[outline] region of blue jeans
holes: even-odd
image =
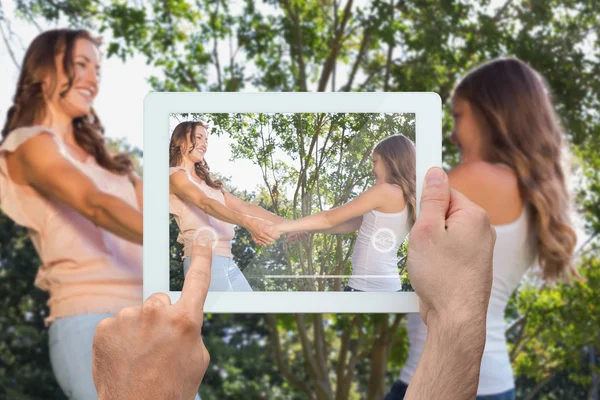
[[[233,291],[237,292],[246,291],[252,291],[252,289],[245,277],[232,258],[220,256],[212,256],[211,275],[211,280],[208,291],[214,292],[226,292]],[[184,276],[186,276],[191,263],[191,257],[186,257],[183,264],[184,270]]]
[[[98,323],[103,319],[114,316],[114,314],[86,314],[56,319],[49,327],[49,350],[51,364],[56,380],[69,400],[89,400],[98,398],[92,375],[92,346],[95,330]]]
[[[59,385],[69,400],[93,400],[98,398],[92,375],[92,345],[96,327],[101,320],[114,316],[114,314],[107,313],[103,314],[85,314],[57,319],[51,323],[49,330],[49,345],[50,359],[53,371]],[[200,396],[196,396],[196,400],[200,400]]]
[[[408,386],[407,384],[400,380],[398,380],[393,384],[389,393],[385,396],[383,400],[403,400],[407,390]],[[476,400],[515,400],[515,390],[511,388],[510,390],[502,393],[490,395],[480,395],[476,396]]]

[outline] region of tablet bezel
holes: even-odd
[[[203,93],[153,92],[146,96],[144,102],[144,201],[143,296],[145,301],[152,293],[160,292],[167,293],[173,303],[179,299],[181,292],[169,290],[169,209],[168,150],[170,138],[169,115],[176,113],[414,113],[416,122],[416,168],[417,216],[419,212],[419,202],[425,173],[430,167],[442,165],[442,109],[440,96],[434,92],[357,93],[237,93],[207,92]],[[221,313],[401,313],[418,312],[418,298],[414,292],[208,292],[204,312]]]

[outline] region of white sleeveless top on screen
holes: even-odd
[[[398,268],[398,261],[397,254],[399,249],[409,232],[407,208],[397,213],[385,213],[374,210],[370,211],[363,215],[363,219],[352,255],[352,275],[347,285],[360,291],[398,291],[402,289]]]
[[[482,359],[479,384],[477,394],[482,395],[498,394],[514,388],[514,379],[509,357],[505,335],[505,325],[504,314],[505,308],[511,295],[518,285],[526,271],[535,262],[537,254],[533,232],[529,229],[528,210],[525,205],[521,214],[517,220],[506,225],[494,226],[497,236],[493,256],[493,282],[490,300],[487,313],[486,342]],[[410,341],[410,348],[407,362],[400,374],[400,379],[407,384],[414,374],[423,350],[427,333],[427,329],[419,313],[407,315],[407,329]]]

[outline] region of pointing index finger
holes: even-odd
[[[178,304],[192,314],[198,323],[202,323],[204,306],[211,278],[212,250],[212,244],[210,239],[205,236],[200,236],[194,240],[191,259],[190,267],[185,278],[183,287]]]

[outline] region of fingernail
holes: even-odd
[[[438,185],[442,183],[444,179],[445,173],[441,168],[437,167],[433,167],[427,172],[426,177],[426,185]]]

